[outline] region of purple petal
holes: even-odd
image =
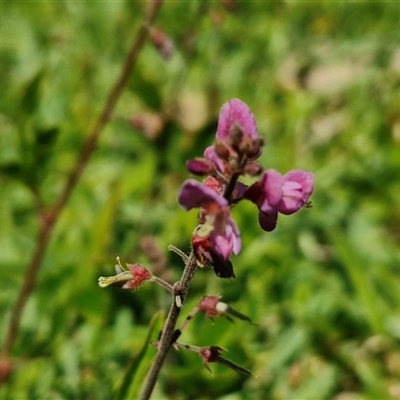
[[[284,177],[285,181],[292,181],[300,183],[303,189],[304,196],[304,200],[308,202],[308,199],[311,195],[313,191],[314,185],[314,174],[307,171],[301,170],[292,170],[285,174]]]
[[[242,199],[244,195],[248,188],[248,185],[245,184],[241,182],[237,182],[235,186],[235,187],[232,198],[235,200],[237,200]]]
[[[237,255],[240,253],[241,249],[241,240],[240,233],[239,229],[236,224],[233,220],[231,217],[229,222],[231,224],[227,226],[227,233],[231,228],[232,232],[231,235],[231,239],[233,243],[233,249],[232,249],[234,254]]]
[[[195,159],[186,161],[186,166],[187,170],[193,174],[198,175],[204,175],[212,173],[215,169],[215,165],[210,161],[206,159],[201,158],[197,158]]]
[[[262,204],[258,204],[261,211],[265,213],[269,213],[277,211],[277,207],[281,201],[283,193],[282,188],[284,183],[284,179],[279,172],[273,169],[270,169],[265,172],[260,181],[262,185],[263,191],[263,199]]]
[[[215,244],[215,250],[226,259],[228,259],[232,252],[236,255],[240,253],[241,249],[241,243],[240,232],[237,226],[229,214],[227,218],[223,232],[218,227],[211,233],[210,238]]]
[[[276,226],[277,222],[278,214],[277,212],[269,213],[271,214],[264,213],[260,211],[258,216],[260,227],[265,231],[269,232],[274,230]]]
[[[211,162],[216,166],[219,171],[223,173],[224,171],[225,170],[223,161],[220,158],[216,152],[214,146],[210,146],[206,148],[204,152],[204,156],[207,160]]]
[[[240,126],[242,131],[245,136],[249,136],[254,139],[258,138],[258,133],[255,119],[249,108],[245,103],[238,99],[231,99],[222,106],[219,116],[216,138],[219,141],[223,141],[227,140],[230,134],[232,126],[236,124]]]
[[[223,256],[227,260],[233,251],[237,255],[241,249],[241,243],[240,232],[232,217],[228,206],[218,208],[220,209],[213,215],[213,229],[209,235],[209,240],[213,243],[216,252]]]
[[[201,207],[205,204],[210,203],[215,203],[220,206],[224,206],[228,205],[227,200],[222,196],[210,188],[205,186],[197,181],[193,179],[189,179],[184,182],[182,187],[178,196],[178,202],[185,210],[189,210],[193,208]]]
[[[229,259],[230,254],[232,253],[233,247],[233,242],[226,237],[221,235],[218,235],[213,238],[214,248],[214,250],[225,259]]]
[[[301,170],[292,170],[283,177],[285,181],[282,187],[283,193],[282,199],[279,208],[279,212],[288,215],[297,211],[305,204],[306,204],[313,190],[314,182],[314,174]]]

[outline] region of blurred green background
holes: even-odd
[[[237,277],[234,281],[218,280],[211,270],[197,272],[184,312],[189,312],[203,294],[222,293],[224,301],[252,318],[259,326],[216,319],[214,324],[199,314],[183,333],[181,341],[195,345],[217,345],[230,350],[226,357],[253,371],[254,377],[241,376],[223,366],[210,364],[214,377],[207,372],[196,354],[183,351],[171,352],[153,399],[352,399],[400,399],[400,12],[399,2],[205,1],[166,1],[155,24],[175,43],[169,59],[148,43],[82,177],[55,227],[40,273],[37,286],[25,309],[13,354],[16,370],[0,387],[1,399],[109,399],[118,387],[131,358],[141,351],[153,314],[168,308],[170,296],[148,282],[135,292],[97,286],[97,277],[114,274],[115,258],[156,268],[171,283],[179,279],[183,266],[178,256],[167,252],[169,243],[188,251],[197,211],[186,213],[177,204],[177,191],[188,175],[184,161],[198,155],[213,141],[219,109],[226,100],[235,96],[250,105],[266,143],[261,163],[284,173],[297,167],[317,174],[312,207],[289,217],[281,216],[276,231],[267,234],[259,229],[254,205],[241,203],[233,212],[242,233],[243,253],[232,259]],[[5,337],[10,316],[37,238],[40,221],[39,208],[53,205],[84,141],[116,79],[145,10],[144,2],[116,1],[5,2],[0,2],[0,337]],[[141,377],[155,351],[149,347],[137,375]],[[149,246],[162,254],[149,261]]]

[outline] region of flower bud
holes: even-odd
[[[258,163],[254,162],[250,162],[248,163],[247,163],[244,169],[245,174],[252,176],[257,176],[261,174],[263,170],[263,167]]]
[[[228,160],[230,155],[230,151],[229,150],[224,143],[220,142],[217,142],[214,147],[215,152],[218,156],[219,157],[224,160]]]
[[[261,155],[264,144],[264,140],[263,139],[259,137],[254,139],[249,137],[245,138],[248,139],[242,141],[239,147],[239,151],[247,156],[248,159],[251,160],[257,159]]]
[[[233,123],[229,130],[229,141],[233,149],[237,150],[241,148],[240,147],[244,137],[243,131],[240,125],[236,123]]]
[[[189,160],[186,162],[186,166],[187,170],[193,174],[198,175],[205,175],[210,174],[215,171],[215,167],[213,163],[210,161],[204,158],[197,158],[193,160]]]

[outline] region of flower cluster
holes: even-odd
[[[203,313],[208,318],[224,317],[230,320],[234,317],[254,325],[249,317],[237,311],[222,301],[220,295],[204,295],[177,329],[177,319],[186,296],[197,265],[201,267],[212,266],[217,276],[224,278],[235,278],[230,256],[239,254],[242,246],[239,228],[231,216],[231,208],[242,201],[249,201],[257,206],[260,226],[265,232],[275,229],[279,213],[289,215],[310,204],[309,198],[313,191],[314,177],[312,173],[301,170],[293,170],[283,175],[273,169],[264,170],[258,160],[263,151],[264,141],[258,134],[255,118],[246,104],[237,99],[232,99],[223,105],[219,117],[215,143],[204,150],[203,157],[188,161],[186,165],[188,170],[195,175],[206,176],[202,183],[192,178],[185,181],[178,196],[179,203],[185,210],[198,209],[198,225],[195,229],[191,238],[192,252],[189,256],[171,244],[168,248],[177,253],[186,264],[181,280],[172,285],[155,275],[140,264],[129,264],[124,268],[117,257],[116,275],[99,278],[98,282],[101,287],[112,285],[136,291],[145,281],[157,283],[173,295],[174,302],[159,340],[152,344],[157,347],[159,359],[152,365],[158,365],[159,360],[165,359],[166,352],[172,346],[178,349],[185,349],[198,353],[207,369],[211,371],[208,364],[214,362],[221,363],[239,373],[250,374],[250,371],[223,357],[221,353],[224,349],[218,346],[209,346],[199,347],[183,343],[178,340],[187,324],[199,313]],[[250,186],[240,182],[240,177],[245,175],[255,178]]]
[[[187,162],[187,170],[196,175],[207,176],[202,184],[192,178],[184,182],[178,197],[179,204],[185,209],[199,208],[198,225],[192,236],[192,248],[199,266],[204,268],[208,263],[212,266],[217,276],[225,278],[235,277],[230,257],[232,253],[237,255],[241,249],[240,232],[231,215],[230,210],[233,205],[243,200],[251,201],[259,208],[258,216],[260,227],[267,232],[276,228],[278,213],[289,215],[308,205],[314,184],[314,174],[301,170],[293,170],[283,175],[273,169],[265,170],[256,160],[261,156],[264,144],[263,138],[259,137],[255,119],[248,106],[240,100],[232,99],[225,103],[220,111],[215,144],[207,148],[202,157]],[[254,177],[261,176],[256,182],[249,186],[238,181],[241,175],[248,175]]]

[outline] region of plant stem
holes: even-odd
[[[171,305],[161,337],[159,341],[155,358],[148,373],[140,399],[141,400],[148,400],[152,394],[160,372],[172,343],[174,333],[176,328],[177,322],[181,309],[176,303],[175,297]],[[180,296],[183,304],[188,293],[191,281],[193,279],[197,266],[195,257],[192,250],[185,264],[185,268],[180,283],[181,292]],[[224,197],[229,201],[234,189],[240,174],[238,173],[231,176],[224,192]]]
[[[173,299],[162,333],[162,335],[159,341],[155,358],[148,373],[140,399],[141,400],[149,400],[158,378],[160,372],[172,343],[172,340],[177,322],[181,309]],[[197,266],[195,257],[193,251],[189,255],[180,283],[181,285],[181,293],[182,303],[183,303],[188,293],[190,287],[190,283],[194,276]]]
[[[136,35],[130,50],[126,58],[119,76],[111,90],[102,111],[81,150],[74,167],[68,176],[64,187],[62,191],[49,212],[45,213],[41,224],[35,249],[24,276],[24,280],[11,316],[7,332],[2,351],[2,357],[9,357],[15,342],[17,338],[22,314],[24,308],[35,287],[37,278],[43,258],[49,242],[54,226],[77,184],[94,150],[101,132],[111,117],[112,112],[128,81],[139,54],[143,47],[148,34],[149,27],[153,24],[163,2],[163,0],[151,0],[149,3],[149,9]]]
[[[151,281],[158,284],[171,293],[174,294],[174,290],[172,286],[168,283],[162,279],[159,278],[155,276],[152,276]]]

